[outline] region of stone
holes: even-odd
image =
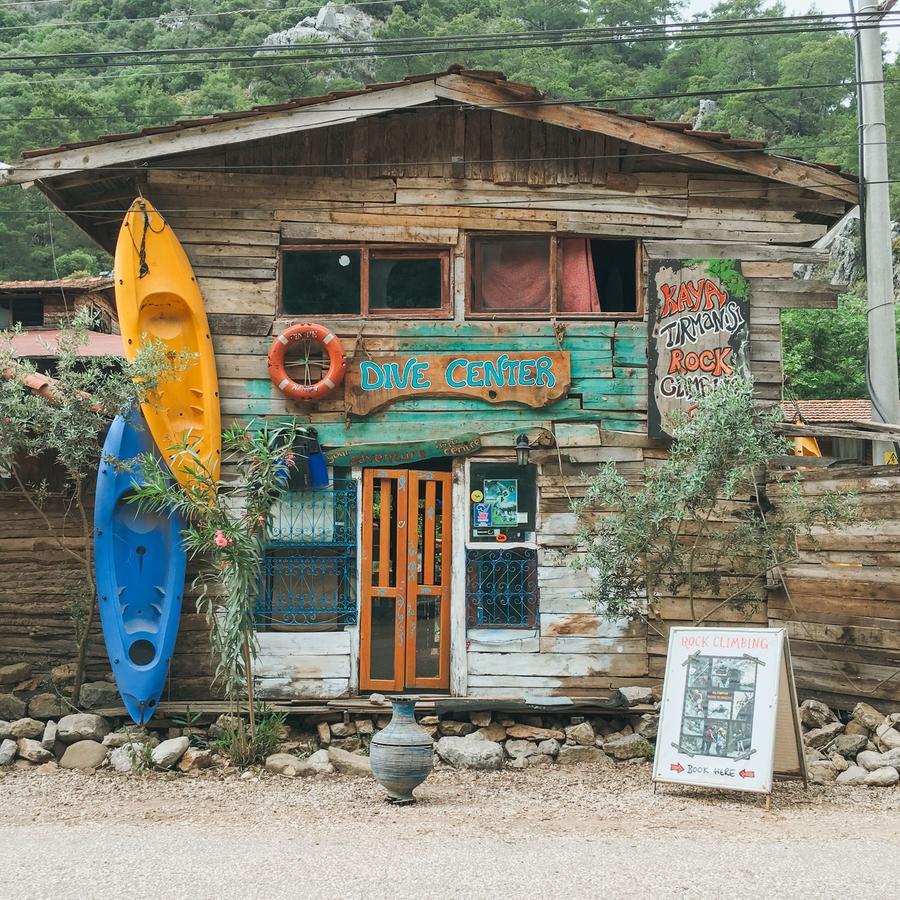
[[[377,716],[375,720],[376,728],[377,730],[381,730],[385,728],[390,724],[391,720],[391,716],[384,715],[386,716]],[[435,725],[435,732],[437,729],[437,725]]]
[[[334,774],[335,769],[331,762],[329,755],[329,751],[323,749],[317,751],[302,761],[302,765],[298,774],[302,776],[311,776],[330,775]]]
[[[844,726],[839,722],[834,722],[820,728],[809,731],[804,737],[804,743],[808,746],[814,748],[819,748],[824,746],[834,739],[835,737],[843,732]]]
[[[375,725],[373,719],[362,719],[356,721],[357,734],[370,736],[374,734],[375,730]]]
[[[100,716],[90,713],[77,713],[64,716],[58,721],[58,736],[63,743],[70,744],[80,740],[94,740],[100,742],[110,731],[109,725],[105,719]]]
[[[0,685],[5,686],[15,685],[20,682],[28,680],[31,676],[31,667],[29,663],[25,662],[19,662],[0,666]]]
[[[30,762],[42,763],[54,758],[52,752],[44,748],[39,741],[27,738],[20,738],[17,742],[17,750],[18,756]]]
[[[900,773],[897,769],[890,766],[884,766],[868,773],[864,782],[866,786],[891,786],[900,782]]]
[[[560,743],[555,739],[548,739],[540,742],[537,746],[538,753],[554,757],[560,752]]]
[[[625,724],[621,729],[621,735],[629,735],[634,733],[634,730],[630,724]]]
[[[356,735],[350,737],[339,739],[333,739],[330,745],[331,747],[343,750],[351,753],[360,749],[362,745],[360,738]]]
[[[831,745],[831,750],[848,758],[854,758],[866,747],[867,741],[865,737],[861,735],[853,735],[841,734],[836,737]]]
[[[356,735],[357,731],[356,723],[351,722],[349,723],[339,722],[329,724],[332,739],[339,738],[346,738]]]
[[[617,692],[617,697],[621,704],[629,707],[643,704],[652,705],[655,701],[653,690],[649,687],[644,687],[635,686],[619,688]]]
[[[423,716],[418,719],[418,723],[422,726],[435,726],[439,725],[440,721],[439,717],[435,715],[430,715],[426,716]]]
[[[469,737],[476,735],[481,739],[499,743],[507,739],[508,735],[507,729],[497,722],[491,722],[489,725],[481,727]]]
[[[462,737],[476,731],[476,726],[470,722],[464,722],[452,720],[444,720],[440,722],[439,730],[442,735],[447,736]]]
[[[337,748],[330,748],[327,752],[330,763],[337,772],[348,775],[365,776],[371,775],[371,765],[368,757],[353,753]]]
[[[553,761],[552,757],[542,754],[536,754],[529,756],[521,756],[510,760],[509,767],[518,769],[529,768],[536,766],[547,765],[552,765]]]
[[[829,758],[836,771],[840,773],[847,770],[851,764],[845,757],[837,753],[833,753]]]
[[[596,747],[589,747],[578,745],[562,745],[556,758],[558,765],[603,765],[612,766],[612,760],[601,750]]]
[[[21,738],[32,738],[36,739],[42,737],[44,730],[44,723],[32,718],[22,718],[10,723],[9,730],[12,737],[16,739]]]
[[[655,713],[644,713],[641,717],[635,729],[635,733],[645,738],[649,741],[655,741],[658,733],[659,716]]]
[[[111,750],[108,759],[110,765],[117,773],[124,774],[130,773],[136,768],[143,753],[143,745],[135,742],[122,745]]]
[[[387,702],[385,695],[378,693],[374,693],[369,696],[369,703],[375,705],[385,705]]]
[[[101,743],[90,740],[81,740],[67,746],[59,762],[60,767],[66,769],[94,769],[100,766],[105,762],[108,751]]]
[[[522,724],[514,724],[507,728],[507,737],[511,738],[538,741],[552,738],[561,741],[565,741],[565,734],[563,730],[551,729]]]
[[[818,760],[825,760],[828,758],[825,754],[814,748],[806,748],[804,751],[804,756],[807,762],[807,763]]]
[[[811,729],[818,729],[837,721],[837,718],[831,709],[823,702],[813,699],[807,699],[800,704],[798,711],[801,725]]]
[[[506,740],[505,749],[507,754],[514,759],[520,757],[535,755],[539,752],[537,746],[534,742],[518,739]]]
[[[516,724],[515,720],[511,718],[507,717],[502,717],[498,720],[499,724],[505,728],[508,728]]]
[[[486,727],[490,725],[492,720],[492,715],[490,711],[472,711],[469,716],[471,723],[477,727]]]
[[[888,765],[898,769],[900,769],[900,748],[896,748],[886,751],[882,755],[883,765]]]
[[[121,731],[111,732],[104,736],[102,740],[102,744],[111,749],[118,748],[130,743],[148,743],[152,746],[157,746],[159,742],[158,738],[144,728],[136,726],[130,726]]]
[[[860,701],[854,708],[851,714],[852,719],[870,731],[874,731],[880,725],[884,722],[886,716],[869,704]]]
[[[857,765],[863,768],[867,771],[873,771],[886,765],[883,754],[867,750],[858,753],[856,760]]]
[[[487,770],[499,770],[503,767],[504,757],[504,750],[499,743],[486,740],[469,740],[465,738],[450,736],[440,738],[436,746],[436,752],[442,760],[455,768],[464,769]]]
[[[868,729],[855,720],[850,720],[845,726],[845,733],[862,735],[868,737],[869,733]]]
[[[11,764],[17,753],[17,743],[11,739],[7,738],[0,741],[0,766],[5,766]]]
[[[276,753],[267,757],[265,761],[265,769],[272,774],[293,777],[297,776],[302,765],[302,761],[297,757],[291,754],[283,753]]]
[[[849,768],[839,773],[836,780],[840,785],[854,786],[863,785],[868,774],[866,769],[857,765],[851,765]]]
[[[893,728],[888,720],[876,729],[876,741],[882,750],[890,750],[900,748],[900,732]]]
[[[331,743],[331,729],[329,723],[325,722],[319,722],[316,726],[317,735],[320,742],[321,743],[326,745]]]
[[[171,769],[181,758],[187,750],[190,744],[189,738],[182,736],[163,741],[153,749],[151,758],[154,765],[158,768],[164,770]]]
[[[585,721],[578,724],[567,727],[564,729],[566,737],[566,743],[571,744],[585,746],[593,746],[596,736],[593,728],[589,722]]]
[[[8,739],[12,737],[11,730],[10,731],[11,723],[4,720],[0,720],[0,740],[4,740]]]
[[[810,782],[814,784],[824,784],[834,782],[838,775],[837,771],[833,765],[829,760],[817,760],[812,762],[808,763],[807,769]]]
[[[50,679],[57,684],[62,685],[70,684],[74,682],[75,677],[77,670],[77,663],[73,662],[69,662],[55,666],[50,670]]]
[[[605,742],[602,749],[608,755],[618,760],[625,760],[640,757],[649,758],[652,754],[652,747],[644,737],[636,734],[630,734]]]
[[[83,684],[79,696],[79,705],[85,708],[90,709],[103,707],[120,706],[121,702],[118,690],[115,684],[111,684],[105,681],[96,681]]]
[[[47,722],[41,737],[41,743],[46,749],[51,750],[53,749],[58,737],[58,728],[56,722],[51,720]]]
[[[46,692],[35,695],[29,700],[28,707],[29,716],[39,719],[57,719],[71,712],[71,709],[64,699],[52,692]]]
[[[56,760],[52,759],[38,766],[34,770],[36,774],[45,775],[55,774],[60,767]]]
[[[209,749],[204,749],[193,747],[189,747],[177,764],[178,771],[185,772],[200,771],[208,768],[212,765],[213,751]]]
[[[15,720],[26,716],[26,703],[11,693],[4,694],[0,693],[0,719],[9,720]]]

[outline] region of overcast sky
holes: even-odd
[[[789,14],[805,14],[814,6],[819,13],[846,13],[850,12],[849,0],[805,0],[785,0],[785,5]],[[887,38],[888,58],[892,60],[900,48],[900,27],[886,29]],[[714,0],[687,0],[685,11],[691,14],[707,11],[717,4]],[[860,0],[855,0],[856,8],[860,7]],[[900,15],[897,15],[897,25],[900,26]]]

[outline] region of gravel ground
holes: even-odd
[[[891,895],[900,877],[900,789],[829,788],[778,785],[771,813],[757,796],[663,787],[654,795],[646,766],[615,770],[551,769],[480,773],[439,770],[418,791],[418,806],[390,807],[373,781],[343,777],[319,781],[261,776],[255,782],[209,774],[194,778],[167,776],[128,777],[60,771],[49,775],[13,770],[0,776],[0,898],[218,898],[479,898],[511,893],[529,897],[682,897],[715,898]]]

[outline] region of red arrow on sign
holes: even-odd
[[[739,772],[740,777],[745,778],[750,778],[754,777],[755,773],[749,770],[744,769]]]
[[[684,771],[684,767],[680,763],[670,764],[670,769],[675,772],[680,773]]]

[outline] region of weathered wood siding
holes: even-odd
[[[768,616],[772,625],[784,625],[790,636],[799,695],[818,697],[845,709],[862,700],[879,706],[879,701],[891,701],[895,706],[900,697],[900,471],[895,467],[841,469],[802,473],[803,492],[814,497],[828,491],[857,492],[860,514],[869,521],[837,531],[816,530],[812,540],[802,541],[800,560],[785,567],[786,589],[771,593]],[[776,501],[782,489],[770,485],[769,494]]]

